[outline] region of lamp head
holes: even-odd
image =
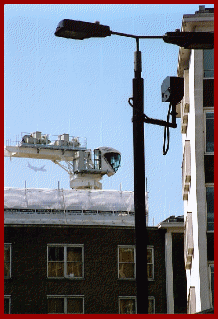
[[[109,26],[105,26],[98,23],[100,22],[92,23],[67,19],[63,19],[65,20],[60,21],[56,29],[55,34],[57,36],[67,38],[83,40],[84,39],[94,37],[103,37],[110,36],[111,32]]]
[[[186,49],[213,49],[214,47],[214,32],[183,32],[177,31],[175,32],[167,32],[163,37],[164,42],[168,43],[175,44]]]

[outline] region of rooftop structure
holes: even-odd
[[[134,193],[130,191],[96,190],[83,190],[43,189],[29,189],[5,188],[4,193],[4,198],[5,224],[43,224],[94,225],[101,225],[134,226]],[[146,215],[149,214],[147,210]]]
[[[92,153],[90,149],[87,149],[87,143],[85,138],[75,137],[70,137],[69,134],[65,134],[58,135],[58,139],[51,141],[48,134],[43,134],[38,131],[23,135],[21,141],[16,142],[15,146],[11,140],[7,140],[6,145],[4,148],[4,156],[12,158],[12,157],[49,160],[63,168],[69,174],[70,180],[70,187],[74,189],[102,189],[101,179],[106,173],[109,177],[115,174],[120,166],[121,158],[120,152],[110,147],[101,147],[94,149],[93,153],[94,157],[92,161]]]

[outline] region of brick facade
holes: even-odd
[[[91,314],[106,314],[119,313],[119,297],[128,296],[136,296],[136,283],[135,279],[118,279],[118,245],[135,245],[135,235],[133,227],[116,227],[72,226],[27,226],[9,226],[5,227],[5,243],[11,244],[11,278],[5,280],[5,295],[10,296],[11,304],[11,313],[17,314],[21,313],[44,314],[48,313],[48,301],[47,297],[52,295],[69,296],[84,296],[84,313]],[[80,279],[71,279],[65,278],[59,279],[47,278],[47,244],[82,244],[84,248],[84,278]],[[161,230],[156,227],[148,227],[148,237],[149,241],[148,245],[154,247],[154,280],[149,281],[149,296],[154,297],[155,301],[155,313],[166,313],[166,288],[165,265],[165,249],[164,245],[165,231]]]

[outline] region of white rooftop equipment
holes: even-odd
[[[134,227],[135,223],[134,214],[134,193],[130,191],[98,190],[85,190],[77,189],[73,190],[53,189],[31,189],[9,188],[4,188],[4,221],[5,225],[51,225],[98,225],[121,226],[130,226]],[[148,216],[148,212],[146,212],[144,217]]]
[[[58,135],[58,138],[53,141],[49,140],[49,135],[37,131],[35,132],[22,134],[22,139],[20,142],[16,142],[16,145],[12,145],[11,141],[7,140],[6,145],[4,148],[4,156],[7,157],[29,158],[50,160],[57,164],[66,171],[68,172],[70,179],[70,187],[74,189],[102,189],[102,185],[100,181],[104,175],[111,176],[115,174],[120,166],[121,158],[121,153],[113,148],[107,147],[99,147],[93,151],[94,158],[92,160],[92,151],[87,148],[87,143],[85,138],[75,137],[71,137],[67,134]]]

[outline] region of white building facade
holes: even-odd
[[[214,240],[214,128],[214,50],[192,50],[180,48],[179,52],[178,67],[177,72],[178,76],[184,78],[184,95],[183,99],[179,105],[177,111],[181,119],[181,127],[183,151],[182,176],[183,185],[182,185],[184,205],[185,238],[184,253],[187,282],[187,312],[190,314],[203,311],[213,308],[213,294],[214,260],[213,250]],[[182,27],[181,31],[188,32],[199,32],[203,31],[210,32],[214,32],[214,9],[206,9],[205,6],[200,6],[198,11],[193,14],[188,14],[183,16]]]

